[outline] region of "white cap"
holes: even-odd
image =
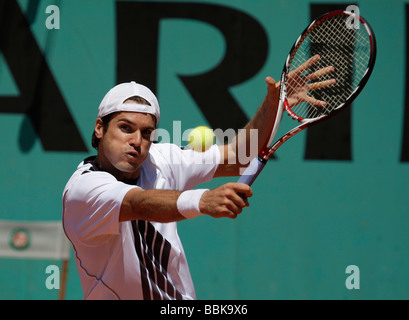
[[[146,113],[154,115],[156,119],[156,123],[158,123],[160,118],[160,110],[158,101],[156,97],[150,89],[140,84],[138,84],[133,81],[120,84],[114,87],[106,94],[101,103],[98,110],[98,117],[101,118],[109,114],[120,111],[135,112]],[[123,103],[133,96],[140,96],[149,102],[151,106],[135,103]]]

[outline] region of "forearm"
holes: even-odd
[[[244,207],[248,206],[248,202],[239,195],[244,195],[246,199],[252,196],[252,191],[250,187],[246,185],[237,183],[228,183],[212,190],[202,189],[185,191],[182,197],[179,197],[183,192],[170,190],[145,190],[138,188],[131,189],[125,196],[122,202],[119,219],[119,221],[140,220],[160,222],[164,223],[180,221],[187,218],[190,219],[198,215],[204,214],[217,218],[225,217],[234,218],[240,213]]]
[[[251,130],[257,134],[257,143],[258,141],[257,153],[258,153],[270,135],[271,128],[273,128],[278,110],[278,93],[279,83],[275,83],[272,78],[267,78],[266,81],[268,85],[268,89],[267,94],[259,108],[257,110],[255,114],[249,122],[244,128],[236,137],[236,141],[232,142],[236,144],[236,149],[246,147],[246,150],[250,150],[250,144],[255,138],[251,136]],[[254,153],[253,157],[257,155]]]
[[[239,132],[230,144],[224,145],[219,147],[221,152],[221,163],[218,168],[215,175],[216,177],[229,176],[236,176],[240,174],[240,169],[246,167],[250,162],[259,152],[269,137],[275,122],[278,109],[279,83],[276,83],[271,77],[266,78],[267,86],[267,94],[255,114],[243,130],[239,130]],[[255,149],[253,145],[257,140],[257,145]]]
[[[180,191],[166,190],[146,190],[135,188],[129,191],[124,198],[121,207],[119,221],[138,220],[152,221],[165,223],[179,221],[180,221],[186,218],[179,213],[177,206],[177,199],[181,193]]]
[[[240,150],[240,148],[244,148],[251,158],[255,157],[265,143],[265,142],[269,137],[271,129],[274,125],[276,115],[277,111],[277,105],[272,103],[267,96],[253,117],[250,121],[244,128],[245,129],[240,131],[233,141],[236,150]],[[251,144],[255,142],[257,140],[257,150],[253,149],[253,154],[249,154],[249,151],[252,151]]]

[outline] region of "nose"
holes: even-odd
[[[140,130],[136,130],[131,136],[129,143],[132,147],[136,148],[141,146],[142,140],[142,135]]]

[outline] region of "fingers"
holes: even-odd
[[[265,80],[268,86],[275,86],[276,82],[275,81],[272,77],[266,77],[266,78]]]
[[[336,79],[327,79],[310,83],[313,81],[319,79],[332,73],[336,69],[332,66],[329,66],[322,68],[316,66],[315,68],[321,68],[306,75],[301,75],[304,73],[321,59],[319,55],[315,55],[302,64],[288,75],[287,86],[288,99],[290,108],[294,107],[303,101],[317,107],[323,107],[328,106],[326,102],[317,99],[309,95],[308,92],[313,90],[317,90],[331,86],[336,83]]]
[[[307,81],[311,81],[316,79],[333,72],[336,69],[332,66],[328,66],[328,67],[323,68],[309,74],[310,75],[305,76],[305,80]]]
[[[225,196],[226,198],[225,207],[228,211],[227,212],[227,217],[235,219],[237,215],[241,213],[244,207],[248,207],[249,204],[247,199],[252,196],[252,189],[248,185],[239,183],[230,183],[225,185],[226,189],[225,190]],[[244,198],[241,196],[244,195]]]
[[[324,101],[323,101],[316,99],[313,97],[306,95],[305,96],[303,100],[308,103],[314,106],[319,107],[324,107],[328,104]]]
[[[308,84],[308,89],[311,90],[316,90],[331,86],[335,84],[337,80],[333,79],[329,79],[331,80],[327,80]],[[314,106],[320,107],[324,107],[328,104],[324,101],[319,100],[306,94],[305,93],[304,99],[306,102]]]
[[[289,76],[289,80],[291,78],[299,77],[304,83],[315,80],[319,78],[328,74],[332,73],[335,69],[333,66],[329,66],[322,68],[307,75],[301,76],[304,72],[311,68],[314,64],[320,60],[320,56],[319,55],[315,55],[302,64],[297,68],[291,72],[290,72]],[[334,79],[331,80],[335,81]]]
[[[320,59],[320,57],[319,55],[315,55],[309,59],[291,72],[292,73],[297,76],[302,74],[303,73],[313,65]]]
[[[327,87],[335,84],[336,82],[336,80],[335,79],[331,79],[329,80],[322,81],[320,82],[310,83],[309,85],[309,89],[311,90],[315,90]]]
[[[206,208],[205,212],[215,218],[227,217],[233,219],[237,217],[237,215],[241,213],[243,209],[249,205],[247,198],[251,197],[253,193],[251,189],[248,185],[240,183],[228,183],[220,187],[209,191],[203,194],[202,199],[204,203],[204,207]],[[243,194],[245,196],[244,200],[239,194]]]
[[[247,185],[241,183],[237,189],[234,185],[234,192],[230,194],[230,198],[232,201],[233,207],[232,205],[232,210],[236,213],[241,213],[241,211],[244,207],[248,207],[249,205],[248,198],[252,196],[252,192],[251,188]]]
[[[251,197],[253,194],[253,192],[250,186],[246,184],[242,183],[230,183],[226,185],[233,187],[231,188],[236,192],[237,196],[239,194],[243,194],[247,197]]]
[[[279,92],[280,86],[280,82],[276,83],[274,79],[270,77],[266,77],[265,82],[266,80],[267,86],[268,97],[271,101],[276,102],[278,102]]]

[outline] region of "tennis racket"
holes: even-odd
[[[293,46],[286,60],[283,70],[280,83],[279,106],[274,125],[269,138],[259,152],[258,156],[254,158],[238,180],[238,182],[251,185],[265,166],[267,162],[279,147],[289,139],[303,130],[315,124],[328,119],[337,114],[351,104],[364,87],[372,72],[376,58],[376,41],[372,28],[362,17],[346,11],[332,11],[314,20],[300,35]],[[273,144],[273,140],[279,127],[284,108],[290,117],[300,123]],[[350,24],[351,19],[358,19],[359,23]]]

